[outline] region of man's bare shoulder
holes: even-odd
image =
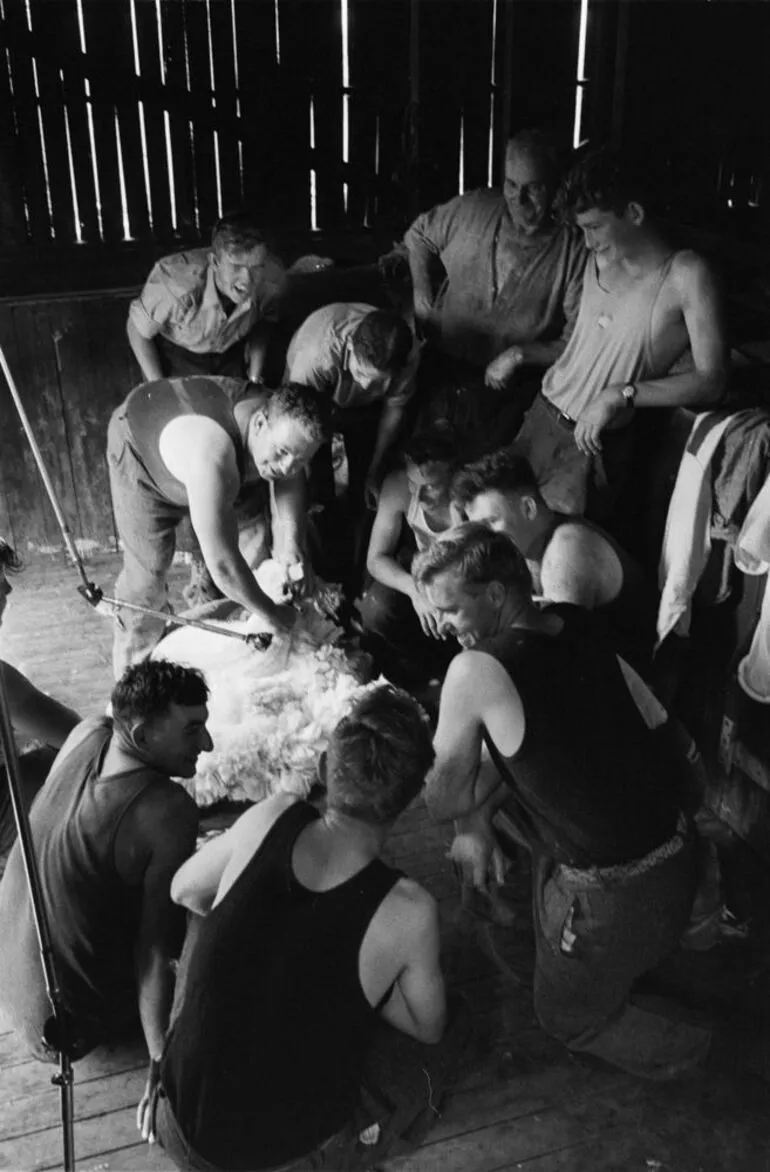
[[[683,249],[676,252],[672,260],[670,273],[672,282],[676,288],[685,294],[691,294],[703,289],[712,287],[716,281],[716,275],[711,265],[702,255],[690,249]]]
[[[405,876],[400,878],[391,890],[381,906],[382,917],[380,926],[383,932],[387,932],[391,929],[402,939],[420,934],[437,922],[438,906],[434,897],[416,881]]]
[[[606,554],[612,547],[608,539],[601,533],[578,518],[563,521],[554,532],[544,552],[543,560],[544,564],[558,558],[560,560],[565,557],[577,559],[584,557],[588,558]]]
[[[392,507],[397,508],[403,505],[405,510],[409,496],[409,486],[406,471],[402,469],[397,469],[388,474],[383,482],[380,499]]]

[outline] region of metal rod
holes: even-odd
[[[73,1092],[73,1075],[68,1043],[70,1032],[59,985],[48,917],[44,903],[40,878],[26,805],[23,796],[20,767],[10,713],[4,672],[0,669],[0,744],[4,753],[7,781],[30,898],[47,994],[52,1006],[56,1041],[61,1070],[51,1081],[59,1087],[63,1136],[64,1159],[63,1164],[65,1172],[73,1172],[75,1166]]]
[[[85,586],[90,586],[83,563],[66,519],[62,510],[28,417],[6,359],[2,346],[0,346],[0,364],[16,408],[21,423],[31,449],[67,549],[76,567]]]
[[[255,644],[261,649],[266,649],[270,644],[272,637],[268,632],[248,633],[226,628],[201,620],[192,619],[181,616],[177,616],[169,612],[159,611],[142,605],[108,597],[102,595],[99,600],[117,609],[126,609],[152,617],[161,619],[172,625],[190,626],[219,635],[236,638],[251,644]]]

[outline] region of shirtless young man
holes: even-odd
[[[359,1112],[362,1075],[374,1100],[400,1108],[402,1122],[409,1122],[442,1093],[450,1030],[442,1043],[447,1017],[446,992],[439,957],[439,922],[436,902],[422,887],[381,862],[380,855],[394,821],[418,793],[433,759],[428,721],[412,697],[384,685],[362,697],[333,732],[325,759],[326,803],[323,814],[295,795],[279,794],[255,805],[219,838],[206,845],[178,871],[171,886],[173,899],[201,917],[193,944],[186,946],[180,973],[183,989],[160,1063],[157,1121],[152,1104],[140,1121],[145,1139],[156,1135],[178,1167],[236,1168],[344,1167],[359,1130],[375,1120]],[[388,1158],[384,1140],[395,1139],[384,1107],[370,1147],[374,1161]],[[388,1068],[396,1081],[384,1096],[376,1093]]]
[[[115,587],[116,597],[155,609],[167,609],[166,576],[174,555],[176,525],[188,514],[212,580],[224,595],[260,617],[263,630],[280,635],[289,631],[295,613],[288,607],[274,604],[258,586],[251,571],[269,555],[269,506],[274,516],[273,555],[285,566],[301,567],[291,575],[298,583],[310,573],[305,541],[305,469],[321,444],[329,439],[329,407],[312,389],[286,384],[274,392],[246,381],[202,376],[145,383],[134,389],[110,419],[107,451],[113,507],[124,554],[124,565]],[[124,611],[117,617],[113,657],[116,676],[129,664],[149,654],[164,628],[161,620]]]
[[[457,507],[470,521],[486,523],[492,530],[508,535],[527,561],[532,576],[534,592],[550,602],[566,602],[597,611],[618,652],[636,668],[647,668],[655,636],[657,597],[652,584],[646,580],[640,566],[602,529],[580,517],[562,514],[550,509],[544,500],[528,460],[508,447],[465,467],[454,478],[451,495]]]
[[[637,409],[682,406],[706,407],[719,399],[725,386],[728,354],[715,277],[702,257],[689,250],[676,250],[664,240],[651,217],[651,205],[643,183],[615,153],[605,148],[586,155],[569,173],[562,194],[563,207],[583,232],[589,252],[577,322],[565,350],[545,375],[541,392],[524,420],[516,442],[532,465],[548,505],[564,512],[606,516],[622,483],[630,452],[629,429]],[[693,368],[681,373],[668,373],[690,347]]]

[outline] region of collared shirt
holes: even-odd
[[[484,189],[463,194],[418,216],[403,238],[408,253],[429,250],[440,264],[444,274],[433,305],[442,351],[482,367],[511,345],[538,341],[547,342],[570,336],[578,311],[586,253],[580,234],[571,226],[558,225],[529,239],[516,234],[500,191]]]
[[[393,406],[403,406],[414,393],[414,375],[419,359],[419,347],[415,344],[406,368],[389,380],[377,381],[365,389],[355,382],[349,368],[352,335],[364,317],[376,310],[375,306],[364,303],[337,302],[323,307],[310,315],[292,338],[287,355],[286,378],[329,394],[336,405],[342,408],[364,407],[382,400]]]
[[[256,295],[235,306],[229,315],[225,312],[215,282],[208,249],[196,249],[162,258],[154,266],[139,297],[131,302],[128,318],[142,336],[149,339],[159,335],[178,346],[194,353],[222,353],[247,336],[259,321],[275,319],[275,300],[282,283],[283,269],[277,258],[270,258],[265,276],[265,285]]]

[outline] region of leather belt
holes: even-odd
[[[561,411],[540,391],[538,394],[538,399],[552,417],[571,430],[575,427],[576,421],[567,414]]]

